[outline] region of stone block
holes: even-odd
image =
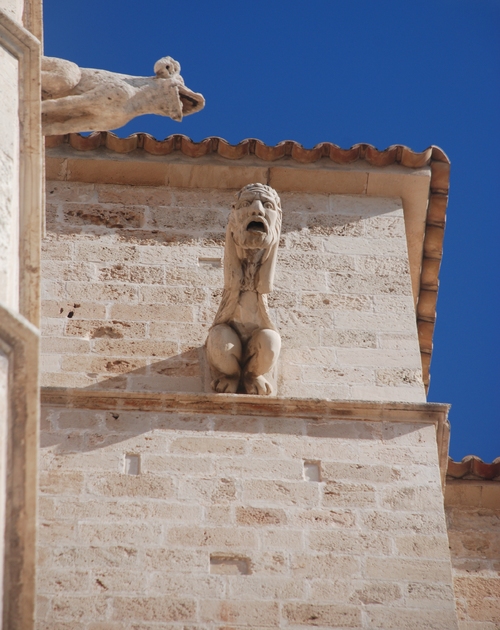
[[[127,524],[117,523],[97,523],[83,523],[79,524],[78,533],[80,542],[84,545],[103,546],[112,544],[125,545],[135,545],[140,546],[157,544],[162,536],[162,526],[157,524],[149,524],[129,522]]]
[[[183,575],[169,576],[158,572],[151,575],[148,585],[148,592],[161,595],[170,594],[174,597],[184,597],[208,599],[222,599],[225,593],[226,587],[225,581],[220,577],[212,575],[197,575],[195,579],[190,575]]]
[[[54,569],[52,570],[44,570],[42,574],[44,578],[39,580],[37,590],[39,594],[49,593],[50,594],[56,593],[79,592],[84,592],[89,591],[90,585],[90,577],[88,571]]]
[[[58,181],[51,181],[47,176],[46,189],[47,198],[52,202],[70,202],[91,203],[97,201],[96,188],[93,183],[85,183]]]
[[[356,521],[355,512],[347,509],[328,509],[323,508],[319,509],[296,509],[288,518],[291,525],[301,527],[305,529],[326,529],[347,528],[351,528],[355,526]]]
[[[209,547],[219,551],[236,548],[245,549],[256,548],[256,534],[254,530],[238,528],[240,529],[218,527],[206,528],[186,527],[180,528],[172,527],[167,534],[167,543],[174,546],[195,547]]]
[[[387,535],[370,532],[363,532],[359,533],[348,530],[339,530],[337,531],[309,531],[308,538],[309,547],[316,551],[332,552],[338,554],[364,555],[368,553],[375,553],[380,556],[388,556],[392,551],[391,539]]]
[[[179,497],[184,500],[193,501],[202,505],[210,505],[235,501],[237,492],[235,482],[231,479],[224,478],[220,479],[215,478],[211,479],[203,479],[196,477],[181,480],[179,487]]]
[[[328,309],[337,313],[341,311],[371,311],[373,304],[373,299],[371,296],[359,295],[344,295],[331,292],[327,293],[310,293],[302,292],[300,305],[301,304],[302,308],[318,310],[320,311]]]
[[[258,502],[270,507],[274,505],[288,505],[317,506],[319,503],[319,492],[316,484],[311,484],[304,482],[276,481],[257,480],[243,480],[243,500],[246,502]]]
[[[263,528],[258,533],[262,548],[289,551],[291,550],[299,552],[303,550],[305,546],[304,535],[302,531],[289,528],[284,529],[278,528]]]
[[[144,548],[141,565],[148,571],[159,571],[163,573],[167,572],[186,573],[190,574],[194,573],[207,573],[209,559],[205,549],[176,549],[169,547]]]
[[[62,207],[62,219],[65,224],[78,226],[89,225],[101,226],[114,229],[118,229],[126,227],[141,227],[144,222],[144,209],[139,206],[129,206],[125,207],[108,204],[92,204],[72,202],[65,202]]]
[[[101,263],[105,262],[117,264],[118,263],[133,263],[139,261],[139,248],[134,245],[119,245],[113,242],[107,243],[100,239],[99,242],[77,241],[74,246],[75,250],[75,260],[79,260],[97,263]]]
[[[286,513],[283,509],[263,508],[248,507],[238,506],[236,509],[236,521],[238,525],[260,526],[277,525],[283,525],[287,523],[287,518]],[[289,530],[287,529],[284,533],[288,534]]]
[[[231,503],[224,504],[217,504],[204,507],[204,524],[211,526],[213,525],[222,526],[234,525],[235,520],[233,511],[233,507]]]
[[[389,580],[400,581],[446,583],[450,583],[450,566],[448,560],[406,559],[402,558],[378,557],[367,557],[365,563],[364,575],[366,579]]]
[[[173,341],[155,341],[139,339],[98,339],[93,340],[93,352],[100,354],[104,354],[114,356],[165,357],[176,355],[178,350],[178,344]]]
[[[228,585],[229,589],[228,597],[236,601],[249,599],[260,602],[264,600],[279,601],[293,599],[301,599],[305,598],[305,584],[293,579],[280,577],[263,577],[251,575],[239,580],[231,580]]]
[[[127,622],[134,621],[156,622],[175,621],[179,622],[196,620],[196,601],[193,599],[179,599],[169,596],[147,597],[136,597],[114,597],[112,600],[112,615],[113,619]]]
[[[159,338],[159,336],[156,331],[161,332],[156,322],[170,321],[187,322],[193,322],[193,307],[188,305],[172,304],[167,303],[165,304],[152,304],[142,303],[138,305],[124,304],[113,304],[111,310],[111,319],[131,321],[146,321],[153,322],[151,329],[153,336]]]
[[[418,614],[415,610],[399,610],[395,608],[387,609],[380,609],[380,607],[370,606],[367,611],[368,622],[371,628],[377,628],[391,630],[419,630],[424,627],[431,628],[434,630],[453,630],[457,628],[456,615],[454,610],[434,610],[430,611],[418,610]]]
[[[61,297],[67,300],[72,300],[76,302],[115,303],[113,302],[126,303],[133,303],[138,301],[139,288],[135,285],[131,285],[111,283],[89,283],[70,281],[65,284],[65,289]]]
[[[215,470],[220,475],[226,475],[246,479],[271,479],[278,478],[284,480],[302,480],[303,476],[302,466],[301,462],[285,460],[274,461],[271,467],[268,459],[260,459],[248,457],[239,457],[236,459],[232,458],[220,457],[214,463]]]
[[[284,605],[283,612],[284,616],[290,625],[314,627],[318,626],[327,627],[357,628],[361,627],[361,612],[358,607],[336,604],[302,603],[290,603]]]
[[[173,453],[199,453],[229,455],[240,455],[244,453],[246,449],[246,443],[244,439],[228,438],[204,437],[181,437],[173,440],[170,448]]]
[[[391,488],[383,491],[381,502],[382,507],[396,511],[401,511],[405,510],[431,513],[432,512],[442,511],[442,499],[433,488],[409,486],[411,487],[399,487],[396,489]]]
[[[255,628],[259,626],[268,628],[271,627],[279,627],[280,623],[279,604],[276,602],[267,602],[262,600],[236,601],[226,600],[222,601],[212,600],[202,600],[200,603],[200,619],[205,622],[222,622]]]
[[[292,575],[310,578],[316,578],[335,577],[341,574],[344,578],[360,576],[361,564],[359,557],[352,555],[342,555],[322,550],[321,553],[310,551],[306,553],[296,553],[292,556],[290,568]]]
[[[83,490],[84,484],[84,474],[81,472],[68,472],[63,475],[56,471],[45,471],[40,473],[39,480],[39,486],[42,493],[58,495],[63,494],[79,495]]]
[[[124,497],[145,497],[159,499],[165,499],[173,496],[174,492],[173,484],[171,479],[167,477],[152,474],[130,475],[110,473],[103,476],[96,476],[88,480],[88,491],[95,496]]]
[[[362,527],[373,531],[392,532],[394,536],[400,533],[411,533],[428,535],[439,534],[446,534],[446,529],[445,524],[442,519],[437,519],[434,514],[411,512],[398,512],[379,510],[364,510],[361,516]]]
[[[360,481],[380,483],[386,484],[393,483],[399,479],[400,473],[396,468],[389,465],[372,465],[352,464],[336,463],[329,462],[322,464],[322,481],[334,482],[340,480]]]
[[[194,476],[212,475],[214,462],[206,458],[175,456],[177,455],[160,455],[146,454],[141,461],[143,473],[151,473],[159,475],[167,475],[176,474]],[[137,426],[135,420],[134,425]]]
[[[394,539],[397,551],[403,556],[411,556],[423,558],[436,559],[449,557],[449,551],[448,538],[446,535],[436,536],[414,535],[398,537]]]
[[[97,273],[95,265],[85,262],[77,262],[53,260],[45,260],[42,264],[41,272],[46,280],[67,280],[89,282],[95,282]]]
[[[376,504],[376,490],[372,485],[366,484],[357,484],[337,482],[327,482],[324,487],[323,494],[323,505],[330,507],[347,507],[354,506],[371,507]]]
[[[70,314],[70,318],[79,319],[96,319],[101,320],[106,318],[106,306],[93,303],[77,303],[58,301],[44,300],[42,303],[42,317],[66,319]]]
[[[44,545],[57,543],[58,544],[73,544],[77,539],[77,528],[74,523],[62,522],[54,522],[40,521],[39,523],[37,537],[39,544]]]

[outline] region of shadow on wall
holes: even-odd
[[[205,239],[211,244],[223,246],[228,218],[235,191],[171,189],[55,182],[47,182],[47,205],[46,214],[48,231],[63,234],[93,234],[97,236],[109,235],[111,231],[122,241],[157,243],[163,245],[183,245],[192,243],[194,239]],[[307,230],[312,235],[346,235],[359,236],[363,230],[360,220],[373,218],[392,211],[393,207],[382,207],[366,196],[314,195],[295,193],[283,193],[281,197],[283,210],[282,234],[297,231]]]
[[[75,453],[88,452],[126,442],[126,452],[148,454],[152,448],[167,453],[171,440],[176,442],[174,453],[199,456],[216,454],[228,456],[242,454],[247,450],[246,441],[261,440],[265,435],[268,445],[260,457],[279,457],[281,437],[296,436],[301,438],[296,449],[306,449],[309,442],[315,453],[322,453],[326,459],[330,459],[332,444],[337,443],[337,448],[353,449],[351,440],[363,440],[374,441],[387,446],[395,458],[393,464],[405,464],[399,459],[407,457],[397,442],[411,434],[415,434],[413,448],[425,447],[426,443],[420,443],[424,426],[417,423],[379,422],[323,419],[319,417],[304,418],[261,415],[255,404],[256,415],[235,414],[229,405],[221,405],[214,413],[146,410],[134,411],[120,409],[106,410],[52,408],[47,405],[42,407],[42,429],[40,439],[41,448],[51,450],[54,457]],[[217,441],[229,433],[235,442]],[[361,476],[363,466],[353,464],[353,468],[359,468]],[[202,434],[198,442],[196,438],[197,432]],[[277,451],[274,456],[268,449]],[[58,465],[53,461],[50,468]],[[143,406],[147,406],[149,402],[143,401]],[[398,451],[392,451],[398,445]],[[121,446],[119,452],[124,454]]]
[[[47,182],[47,236],[43,244],[42,301],[42,386],[163,392],[210,392],[203,346],[220,301],[223,282],[222,259],[226,225],[234,191],[176,189],[55,182]],[[283,341],[278,372],[280,395],[342,399],[367,397],[360,388],[351,394],[349,387],[387,386],[405,379],[417,383],[419,364],[400,365],[399,359],[415,336],[415,317],[412,304],[403,216],[399,200],[347,196],[286,193],[282,195],[283,221],[275,288],[268,301]],[[379,353],[390,354],[390,359],[403,374],[377,374]],[[302,376],[308,371],[308,383]]]
[[[104,367],[109,372],[119,372],[116,376],[96,382],[82,389],[94,390],[108,390],[154,392],[210,392],[210,376],[206,363],[204,346],[199,346],[182,353],[157,362],[153,362],[135,369],[131,369],[136,362],[133,357],[109,357]]]

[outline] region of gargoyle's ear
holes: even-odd
[[[229,289],[234,288],[239,291],[242,276],[241,263],[237,254],[236,247],[232,233],[232,223],[230,219],[226,229],[226,237],[224,253],[224,288]]]

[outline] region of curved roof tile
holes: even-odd
[[[220,137],[209,137],[199,142],[195,142],[185,135],[177,134],[169,136],[163,140],[158,140],[145,133],[138,133],[125,138],[120,138],[111,132],[95,132],[87,136],[76,134],[69,134],[65,136],[50,136],[46,138],[46,147],[55,147],[66,142],[76,149],[82,151],[96,150],[100,146],[119,153],[128,153],[140,148],[151,155],[165,155],[178,151],[187,156],[195,158],[212,153],[216,153],[227,159],[239,159],[247,155],[253,155],[266,161],[274,161],[288,156],[300,163],[313,163],[322,158],[328,158],[337,164],[346,164],[361,160],[365,160],[373,166],[385,166],[395,163],[411,168],[417,168],[439,162],[444,165],[438,171],[447,173],[449,169],[449,159],[439,147],[432,146],[421,152],[415,152],[403,145],[393,145],[381,151],[369,144],[362,143],[354,145],[348,149],[343,149],[332,143],[326,142],[320,143],[309,149],[303,147],[300,143],[289,140],[280,142],[272,147],[257,139],[246,139],[233,146]]]
[[[492,463],[486,463],[477,456],[470,455],[463,458],[461,462],[453,461],[450,457],[448,462],[447,479],[471,479],[493,481],[497,480],[500,481],[500,457],[496,458]]]

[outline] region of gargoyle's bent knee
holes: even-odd
[[[242,356],[242,351],[241,340],[235,331],[229,325],[223,324],[215,326],[210,330],[207,341],[207,356],[210,364],[223,374],[230,376],[239,376],[240,372],[240,364]]]
[[[276,331],[269,329],[263,329],[255,332],[249,341],[247,347],[248,362],[245,368],[246,373],[257,376],[262,375],[272,370],[278,358],[281,347],[281,340],[280,336]]]

